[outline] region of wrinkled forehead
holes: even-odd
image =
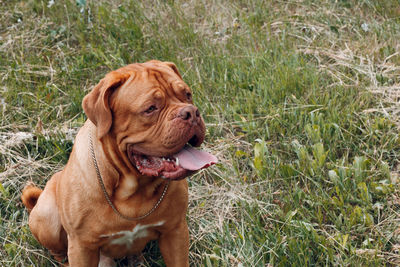
[[[149,62],[145,62],[147,63],[132,64],[117,70],[119,72],[129,72],[131,76],[126,82],[126,85],[129,86],[135,85],[135,87],[145,89],[151,87],[160,87],[161,89],[168,90],[169,87],[176,93],[181,93],[186,90],[186,91],[190,90],[177,71],[176,67],[172,68],[171,66],[167,64],[162,62],[157,63]]]

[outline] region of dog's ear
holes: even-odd
[[[128,73],[123,73],[112,71],[105,76],[92,90],[90,93],[85,96],[82,102],[82,106],[85,113],[90,120],[96,125],[97,129],[97,135],[99,139],[109,132],[112,125],[112,114],[109,103],[109,99],[113,91],[122,85],[130,76]]]

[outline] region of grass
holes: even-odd
[[[81,106],[82,97],[109,71],[129,63],[157,59],[175,62],[194,93],[194,98],[206,121],[208,129],[205,146],[219,157],[221,163],[190,178],[190,204],[188,218],[191,237],[190,260],[192,266],[400,266],[400,210],[399,169],[400,140],[398,133],[400,125],[399,93],[400,85],[400,9],[398,0],[280,1],[153,1],[144,3],[136,1],[65,1],[12,0],[0,2],[0,177],[0,266],[52,266],[57,264],[34,239],[27,225],[28,216],[19,199],[21,190],[28,180],[43,186],[52,174],[64,166],[71,150],[74,135],[85,119]],[[144,255],[144,266],[163,266],[162,260],[156,244],[151,242]]]

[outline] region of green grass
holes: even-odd
[[[21,190],[28,180],[43,186],[50,177],[66,163],[73,144],[73,136],[86,119],[81,107],[81,99],[107,72],[129,63],[156,59],[175,62],[194,93],[194,98],[206,121],[208,129],[205,146],[219,157],[221,163],[190,178],[190,203],[188,219],[191,236],[190,266],[379,266],[400,264],[400,209],[399,170],[400,141],[398,133],[400,124],[398,91],[400,87],[400,10],[398,0],[246,1],[153,1],[144,3],[133,1],[57,1],[48,8],[49,1],[32,0],[18,1],[0,1],[0,181],[0,266],[52,266],[56,264],[48,252],[35,241],[27,225],[28,216],[19,199]],[[156,244],[151,242],[144,254],[146,266],[163,266],[162,260]]]

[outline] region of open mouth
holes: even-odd
[[[194,148],[186,144],[178,153],[167,157],[160,157],[141,154],[137,154],[133,151],[132,146],[129,146],[128,151],[128,155],[131,162],[142,175],[150,176],[163,177],[161,178],[176,180],[184,178],[198,170],[206,168],[218,162],[218,159],[213,155],[205,151]]]

